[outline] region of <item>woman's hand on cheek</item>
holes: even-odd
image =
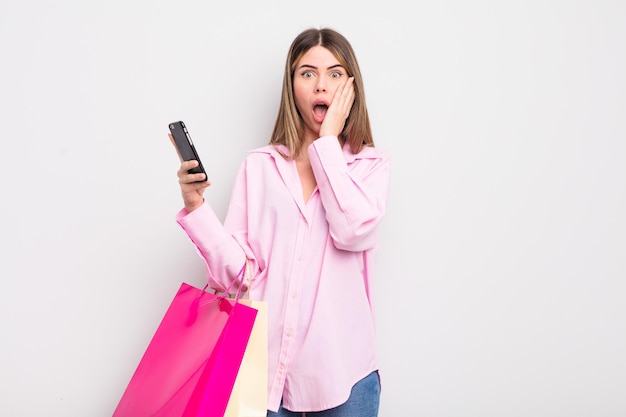
[[[346,82],[339,86],[335,92],[332,102],[328,109],[320,128],[319,137],[328,136],[339,136],[350,113],[355,97],[353,81],[354,83],[354,78],[350,77]]]

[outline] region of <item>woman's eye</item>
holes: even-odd
[[[304,71],[302,74],[303,77],[306,78],[311,78],[313,75],[314,74],[310,71]]]
[[[331,78],[337,78],[341,77],[342,74],[339,72],[335,71],[330,74]]]

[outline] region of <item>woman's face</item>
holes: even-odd
[[[321,46],[315,46],[308,50],[297,63],[293,79],[293,87],[296,106],[304,122],[305,128],[305,143],[309,143],[318,138],[321,124],[331,103],[337,87],[347,79],[348,75],[346,70],[329,50]]]

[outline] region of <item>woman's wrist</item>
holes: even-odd
[[[195,210],[199,207],[204,203],[204,198],[199,201],[189,202],[186,201],[185,204],[185,209],[189,212],[191,212]]]

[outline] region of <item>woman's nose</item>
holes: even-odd
[[[327,91],[325,86],[322,82],[318,82],[316,85],[315,90],[316,93],[323,92]]]

